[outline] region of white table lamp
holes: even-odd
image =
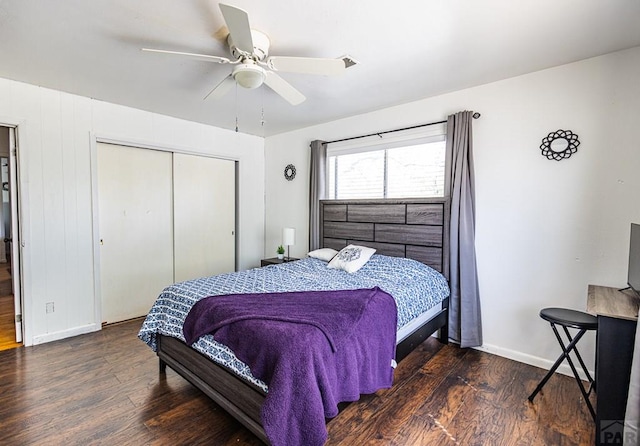
[[[290,260],[290,254],[289,250],[291,245],[295,244],[295,229],[293,228],[283,228],[282,237],[283,242],[282,243],[287,246],[287,259],[285,260]]]

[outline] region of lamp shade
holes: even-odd
[[[283,245],[287,245],[287,246],[296,244],[295,243],[295,229],[293,228],[283,228],[282,235]]]

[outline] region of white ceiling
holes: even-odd
[[[93,98],[234,130],[237,115],[239,131],[263,137],[449,92],[640,45],[640,0],[407,0],[394,2],[375,0],[226,0],[230,4],[248,11],[252,27],[268,34],[271,40],[271,55],[322,57],[337,57],[348,54],[361,63],[337,78],[285,73],[280,74],[308,98],[299,106],[291,106],[264,85],[256,90],[234,89],[222,99],[202,101],[204,96],[232,70],[229,66],[174,56],[140,52],[141,46],[226,56],[224,21],[215,0],[0,0],[0,76]]]

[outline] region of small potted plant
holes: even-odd
[[[279,245],[277,249],[277,258],[281,260],[285,258],[284,257],[285,250],[283,246],[284,245]]]

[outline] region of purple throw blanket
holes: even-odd
[[[392,360],[395,356],[397,312],[394,299],[387,293],[376,287],[371,289],[227,295],[207,297],[197,302],[187,316],[183,329],[186,342],[191,344],[204,334],[212,333],[215,340],[229,346],[239,359],[249,366],[254,376],[264,381],[270,387],[261,411],[263,426],[272,446],[294,445],[317,446],[324,444],[327,438],[326,419],[338,415],[338,402],[359,400],[360,394],[373,393],[379,389],[391,387],[393,380]]]

